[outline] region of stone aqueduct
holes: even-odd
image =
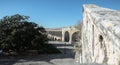
[[[78,55],[76,54],[76,60],[77,58],[80,63],[96,63],[101,64],[116,65],[120,65],[120,11],[110,9],[101,7],[91,4],[87,4],[83,5],[83,19],[82,32],[81,43],[79,43],[80,47],[78,46],[80,50],[78,52],[77,51]]]
[[[70,26],[72,27],[67,27],[55,29],[46,29],[47,33],[49,38],[53,38],[55,40],[61,40],[63,42],[67,42],[71,43],[76,41],[77,39],[77,35],[79,31],[79,30],[74,27]],[[59,34],[56,34],[57,33]]]

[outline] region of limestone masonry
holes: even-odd
[[[103,64],[103,63],[115,65],[120,65],[120,11],[112,10],[113,9],[104,8],[91,4],[86,4],[84,5],[83,6],[83,19],[82,36],[81,43],[79,44],[82,44],[82,50],[79,54],[77,58],[79,58],[79,62],[82,63],[98,63]]]

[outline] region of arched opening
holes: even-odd
[[[101,35],[99,35],[99,37],[100,47],[104,46],[102,44],[103,40],[103,36]]]
[[[99,50],[98,49],[99,53],[98,57],[100,58],[101,62],[107,62],[108,61],[108,57],[107,54],[109,51],[108,52],[105,44],[104,37],[101,35],[99,35],[99,48],[98,46]],[[102,56],[101,57],[101,55],[102,55]],[[98,61],[99,61],[99,60],[98,59]]]
[[[58,38],[54,38],[55,42],[57,39]]]
[[[99,42],[102,42],[103,40],[103,39],[102,35],[99,35]]]
[[[69,33],[70,32],[66,31],[64,36],[64,40],[65,42],[69,42]]]
[[[77,42],[78,40],[78,32],[76,32],[72,34],[72,42]]]

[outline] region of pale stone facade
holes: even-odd
[[[103,64],[103,63],[115,65],[120,65],[120,12],[118,11],[105,8],[100,7],[92,4],[87,4],[83,5],[83,19],[82,36],[81,42],[82,46],[82,52],[80,53],[79,54],[78,58],[80,59],[80,63],[98,63]]]

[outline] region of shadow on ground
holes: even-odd
[[[61,48],[57,48],[63,53],[55,54],[42,54],[38,55],[26,56],[15,56],[1,57],[0,60],[0,65],[13,65],[14,63],[18,63],[31,62],[32,61],[33,62],[42,61],[52,64],[50,61],[54,59],[74,59],[74,55],[73,51],[71,47],[73,46],[69,44],[65,45],[66,44],[52,44],[56,46],[56,47],[60,47]]]

